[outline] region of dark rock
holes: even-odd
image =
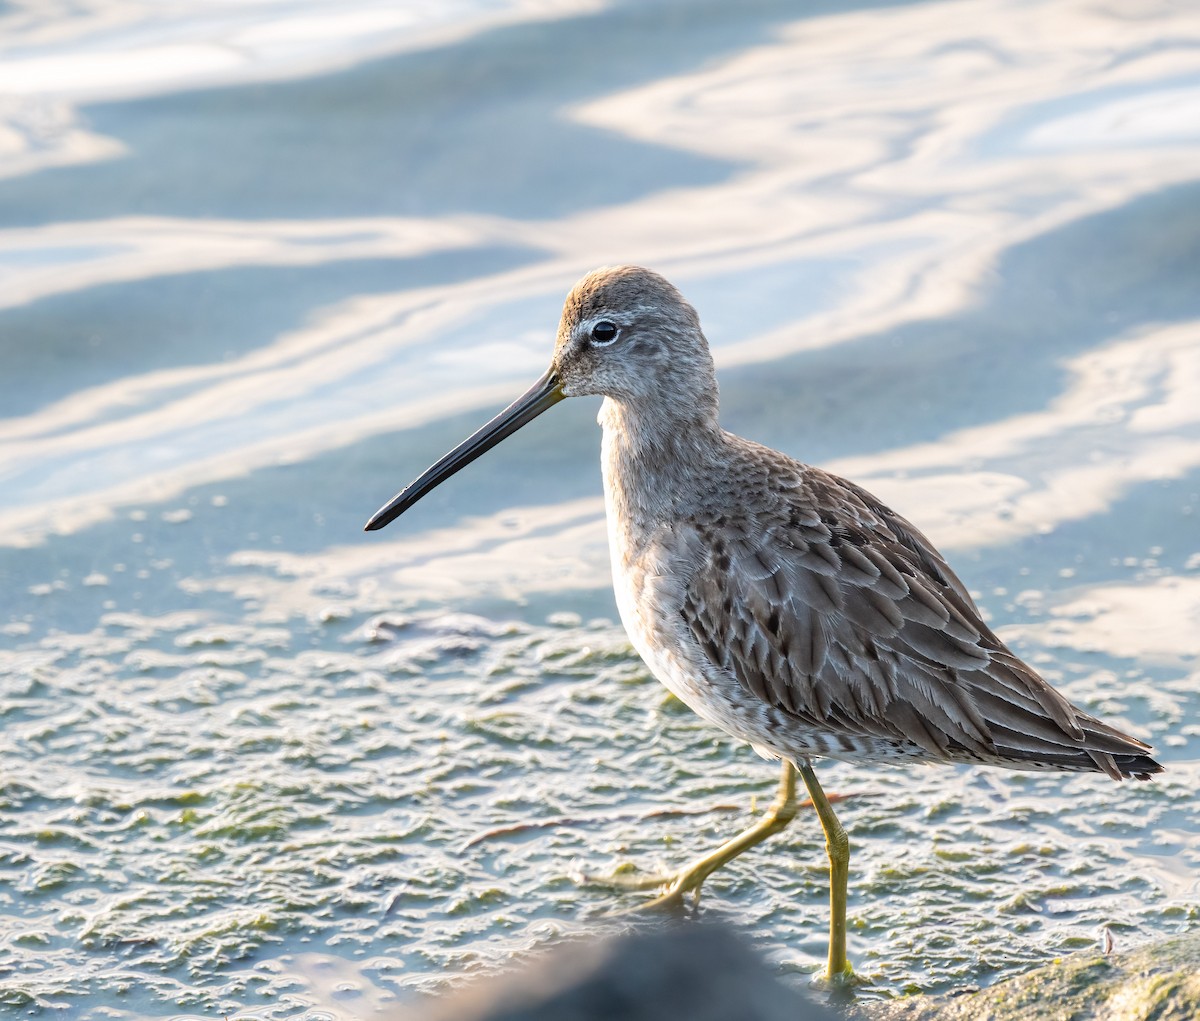
[[[772,969],[724,927],[695,923],[658,928],[607,939],[564,944],[529,960],[521,970],[474,983],[414,1009],[410,1021],[680,1021],[838,1021],[833,1013],[783,984]]]

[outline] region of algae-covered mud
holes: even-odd
[[[1024,975],[1004,980],[987,989],[951,998],[920,996],[864,1007],[855,1016],[872,1021],[1023,1021],[1030,1018],[1112,1019],[1116,1021],[1191,1021],[1200,1015],[1200,933],[1195,932],[1150,943],[1130,952],[1099,954],[1078,953],[1039,967]]]
[[[27,0],[0,9],[0,1003],[13,1017],[361,1019],[574,934],[623,924],[599,918],[615,896],[573,883],[574,872],[674,864],[730,835],[770,798],[776,770],[668,700],[626,643],[610,593],[592,401],[567,401],[442,487],[380,535],[362,534],[365,518],[404,483],[533,381],[545,366],[565,289],[595,264],[638,261],[665,272],[697,304],[718,361],[725,426],[860,481],[920,525],[951,559],[1002,635],[1075,701],[1153,743],[1168,770],[1151,784],[974,769],[823,767],[852,839],[850,953],[876,999],[992,984],[1111,937],[1121,952],[1196,929],[1200,908],[1200,161],[1200,18],[1185,5],[983,1],[870,5],[718,2],[361,4],[292,0],[225,5],[98,0],[58,11]],[[782,976],[803,985],[823,961],[826,906],[823,837],[804,815],[788,831],[710,880],[701,909],[745,928]]]

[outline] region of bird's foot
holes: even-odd
[[[670,874],[641,874],[634,871],[632,866],[625,866],[613,873],[604,875],[584,873],[578,873],[573,877],[580,885],[597,885],[626,892],[661,891],[658,896],[624,911],[611,912],[616,915],[662,911],[677,912],[685,909],[685,895],[692,894],[692,909],[698,905],[702,883],[713,870],[708,861],[701,860]]]
[[[603,874],[596,873],[574,872],[571,877],[578,885],[601,886],[620,891],[635,892],[657,889],[670,884],[675,876],[656,874],[642,874],[636,871],[636,867],[631,864],[624,864],[611,873]]]
[[[694,860],[679,870],[665,875],[638,875],[629,865],[608,876],[576,876],[576,881],[630,891],[661,890],[659,896],[634,908],[633,912],[676,911],[683,909],[685,895],[692,894],[692,908],[698,906],[702,884],[710,875],[745,851],[785,828],[794,817],[798,807],[795,796],[797,770],[786,760],[781,763],[781,776],[776,800],[761,819],[705,856]]]
[[[830,993],[836,997],[842,995],[853,997],[854,991],[862,987],[873,985],[872,980],[864,975],[859,975],[847,959],[839,971],[832,973],[828,970],[812,979],[809,984],[812,990]]]

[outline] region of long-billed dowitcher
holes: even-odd
[[[829,979],[848,977],[845,924],[848,840],[810,765],[817,756],[854,761],[973,763],[1036,770],[1101,771],[1113,778],[1146,778],[1162,769],[1145,745],[1074,706],[1012,652],[986,625],[963,584],[923,533],[856,484],[720,429],[714,364],[695,311],[666,279],[640,267],[597,270],[581,280],[566,298],[550,368],[525,394],[417,478],[369,520],[367,530],[382,528],[440,483],[566,396],[601,395],[603,477],[616,602],[632,643],[656,676],[698,715],[783,763],[778,798],[759,823],[672,875],[612,882],[628,889],[666,888],[650,906],[677,903],[720,866],[782,828],[795,816],[797,770],[823,825],[830,867]]]

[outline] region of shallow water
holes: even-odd
[[[1200,19],[1184,5],[968,2],[884,6],[688,3],[382,4],[98,2],[54,13],[31,1],[0,8],[0,628],[0,1002],[20,1016],[359,1018],[572,934],[596,929],[613,896],[572,883],[572,871],[675,863],[725,837],[771,796],[776,770],[668,700],[623,638],[610,594],[592,401],[570,402],[513,438],[377,536],[359,530],[380,503],[543,370],[564,291],[592,265],[629,260],[662,269],[697,303],[718,360],[726,426],[857,479],[915,519],[949,555],[1001,633],[1076,701],[1153,742],[1169,771],[1151,785],[984,770],[823,766],[825,787],[853,796],[841,812],[852,839],[851,953],[879,996],[987,983],[1114,933],[1118,948],[1195,926],[1200,918],[1200,638]],[[708,882],[703,910],[739,925],[798,983],[823,962],[826,893],[820,829],[807,818]]]

